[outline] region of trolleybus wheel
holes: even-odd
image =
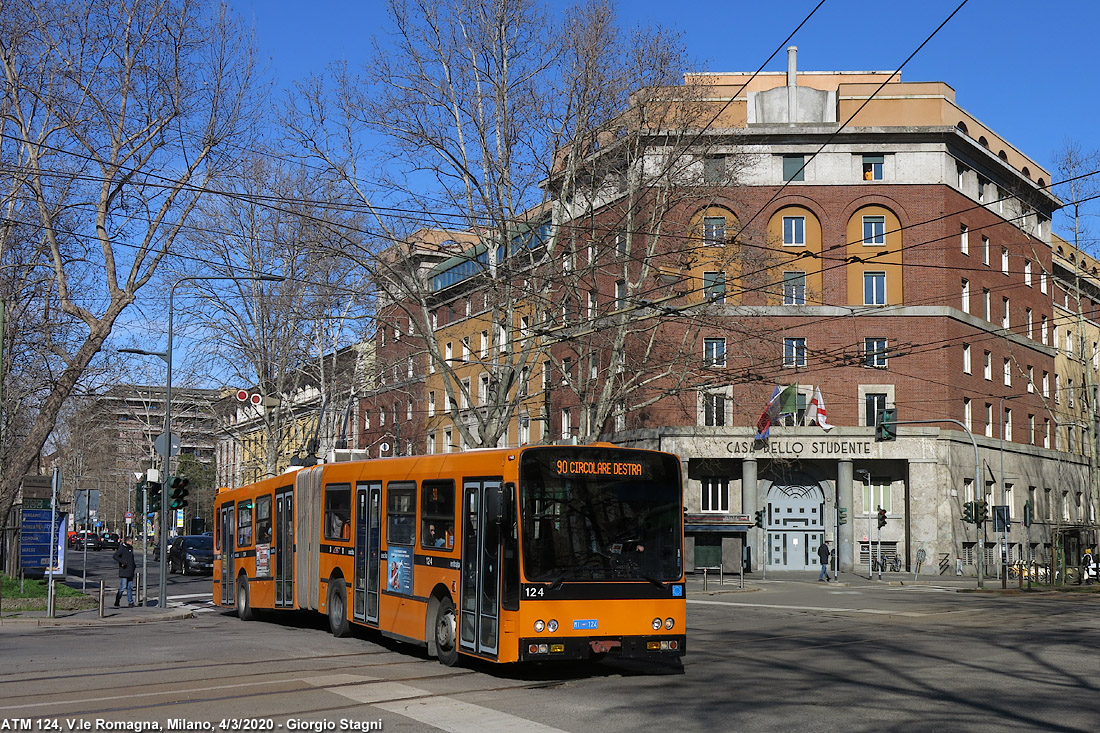
[[[237,581],[236,600],[236,608],[239,619],[243,621],[248,621],[253,619],[254,615],[249,603],[249,591],[247,579],[242,577]]]
[[[342,579],[332,579],[329,584],[328,605],[328,616],[331,632],[336,637],[346,637],[349,632],[349,624],[347,616],[346,585]]]
[[[456,620],[455,607],[450,597],[446,596],[440,600],[437,612],[435,626],[435,643],[438,661],[446,666],[454,666],[458,660],[458,654],[456,634]]]

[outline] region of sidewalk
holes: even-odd
[[[938,575],[921,575],[916,577],[911,573],[883,572],[880,581],[877,573],[869,580],[865,571],[861,573],[843,572],[827,584],[818,580],[819,571],[779,571],[767,570],[766,577],[760,572],[746,573],[744,577],[744,588],[739,587],[741,582],[738,575],[725,573],[720,583],[718,573],[709,572],[705,580],[703,572],[688,573],[686,585],[688,595],[711,595],[717,593],[725,593],[759,591],[771,584],[782,583],[802,583],[826,586],[857,587],[910,586],[931,586],[959,591],[978,591],[977,578],[972,576]],[[984,591],[1002,591],[1000,578],[993,577],[984,579]],[[1017,580],[1013,579],[1007,585],[1006,591],[1018,590]]]
[[[192,618],[194,614],[190,608],[175,608],[159,609],[155,607],[123,607],[116,608],[109,604],[104,609],[104,616],[100,618],[98,608],[75,610],[56,610],[54,618],[49,618],[46,611],[4,611],[0,617],[0,630],[33,627],[82,626],[101,625],[124,625],[182,620]]]

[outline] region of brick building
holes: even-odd
[[[1051,216],[1061,203],[1049,192],[1050,174],[960,107],[944,82],[905,83],[885,72],[797,72],[792,48],[788,73],[691,75],[663,101],[695,100],[683,145],[671,147],[669,129],[635,122],[633,154],[624,154],[623,134],[611,134],[585,154],[589,190],[547,182],[559,196],[499,239],[498,259],[557,248],[519,275],[528,293],[505,308],[495,287],[482,277],[492,250],[459,233],[421,232],[404,247],[413,274],[427,287],[431,324],[410,329],[416,310],[397,296],[381,304],[379,382],[362,405],[364,444],[374,454],[458,451],[489,442],[507,444],[598,439],[678,453],[684,464],[688,564],[811,569],[822,538],[834,540],[841,569],[865,567],[869,552],[882,552],[925,574],[976,570],[982,542],[986,573],[995,572],[996,538],[961,520],[967,501],[1009,506],[1014,525],[1002,538],[1007,556],[1075,562],[1085,544],[1095,544],[1096,492],[1097,278],[1094,262],[1051,233]],[[661,189],[651,184],[626,203],[631,175],[657,167],[679,195],[660,208]],[[793,387],[789,412],[775,416],[767,440],[755,439],[761,414],[776,388]],[[876,442],[875,422],[886,407],[898,411],[897,440]],[[831,428],[806,423],[806,411],[818,389]],[[486,416],[505,424],[498,440],[478,441],[495,426]],[[1018,523],[1028,501],[1035,520],[1027,533]],[[872,519],[885,509],[885,527]],[[762,509],[764,528],[752,526]]]

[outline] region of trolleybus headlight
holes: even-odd
[[[663,624],[662,619],[658,617],[653,620],[652,625],[653,630],[660,630]]]
[[[558,628],[558,622],[552,618],[547,624],[547,628],[550,633],[556,632]]]
[[[538,633],[544,632],[545,624],[541,619],[536,621],[534,624],[534,630]]]
[[[670,630],[674,628],[675,623],[674,618],[670,617],[666,618],[664,624],[666,629]]]

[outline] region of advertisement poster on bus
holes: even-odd
[[[412,591],[412,553],[411,548],[389,546],[388,551],[388,561],[387,590],[410,595]]]
[[[270,545],[266,544],[259,544],[256,548],[256,576],[265,576],[270,575],[270,565],[269,561],[270,555]]]

